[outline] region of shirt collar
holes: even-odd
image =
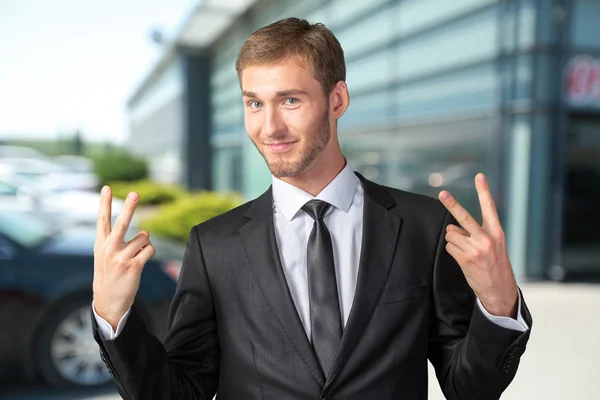
[[[274,206],[278,208],[285,216],[290,222],[306,202],[313,199],[319,199],[328,202],[338,209],[347,213],[349,210],[356,190],[361,182],[347,162],[346,165],[340,173],[315,197],[301,189],[297,187],[272,176],[272,186]]]

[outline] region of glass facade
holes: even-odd
[[[562,265],[566,273],[573,271],[582,272],[594,272],[600,264],[600,232],[598,228],[600,221],[600,210],[597,205],[600,197],[600,115],[580,114],[572,117],[567,137],[565,185],[563,219],[563,234],[562,238],[563,254]]]
[[[433,173],[455,159],[457,163],[471,163],[470,168],[485,169],[484,162],[492,127],[491,115],[498,100],[498,80],[493,60],[498,51],[497,32],[497,1],[472,0],[458,3],[439,1],[315,1],[301,3],[288,1],[262,2],[213,46],[213,77],[211,82],[213,113],[213,143],[215,154],[228,153],[237,145],[243,162],[230,168],[244,170],[238,187],[231,186],[235,181],[219,170],[221,155],[216,157],[213,175],[216,188],[231,190],[242,190],[248,199],[260,194],[271,182],[263,161],[245,135],[240,90],[234,68],[237,52],[246,36],[254,29],[287,16],[297,16],[326,23],[334,32],[343,46],[347,62],[347,81],[351,95],[351,106],[340,122],[342,147],[359,155],[372,147],[387,149],[377,161],[373,158],[365,171],[361,171],[362,161],[348,154],[348,159],[359,172],[379,171],[377,180],[385,184],[404,182],[405,168],[412,169],[421,161],[424,175]],[[448,144],[461,142],[461,136],[478,149],[476,156],[468,156],[457,150],[457,155],[445,154],[446,162],[439,160],[438,166],[433,166],[425,155],[417,160],[409,160],[398,155],[420,153],[416,149],[424,146],[423,154],[448,153]],[[432,192],[426,177],[419,185],[423,191]]]
[[[240,191],[248,200],[260,195],[272,180],[264,161],[245,133],[241,93],[234,63],[242,43],[253,30],[282,18],[293,16],[324,23],[335,33],[344,48],[351,101],[349,109],[339,122],[339,135],[343,152],[354,170],[379,183],[436,197],[440,190],[448,189],[480,220],[480,210],[474,184],[475,173],[482,171],[488,176],[508,242],[509,254],[518,278],[560,278],[572,270],[600,270],[600,239],[593,233],[580,229],[582,215],[595,219],[585,184],[590,173],[600,177],[600,147],[594,137],[600,137],[600,92],[600,71],[596,83],[592,78],[600,64],[600,2],[593,0],[558,2],[531,0],[370,0],[264,0],[256,3],[207,49],[210,62],[210,144],[212,151],[212,188],[221,191]],[[158,85],[152,95],[136,106],[131,119],[136,124],[151,124],[151,112],[163,98],[162,112],[168,114],[169,107],[177,108],[176,86]],[[589,63],[578,67],[571,80],[567,67],[571,59],[581,56]],[[585,102],[569,101],[566,90],[580,100],[583,92],[587,97]]]
[[[561,197],[562,201],[557,213],[561,222],[561,234],[557,239],[560,252],[556,257],[557,261],[550,273],[556,278],[579,276],[597,275],[600,268],[600,233],[597,228],[600,215],[597,205],[600,192],[600,26],[600,2],[595,0],[578,0],[573,2],[572,16],[568,40],[569,44],[563,66],[565,79],[562,93],[565,116],[562,120],[564,131],[562,138],[561,164],[563,169]]]
[[[598,22],[600,21],[600,2],[596,0],[574,0],[572,27],[572,46],[583,49],[600,51],[600,46]]]
[[[185,133],[184,118],[184,81],[182,77],[183,70],[182,63],[179,57],[174,57],[169,63],[164,65],[162,69],[158,70],[152,80],[147,84],[147,88],[132,100],[129,109],[130,148],[135,152],[145,156],[149,161],[150,174],[153,179],[164,182],[180,182],[182,177],[182,166],[179,161],[183,157],[182,152],[183,140]]]
[[[502,113],[503,90],[517,89],[510,100],[529,99],[532,92],[532,55],[516,56],[509,60],[511,73],[503,77],[499,62],[503,51],[512,51],[533,44],[535,15],[531,2],[507,8],[505,2],[489,0],[470,0],[450,2],[440,0],[412,1],[383,0],[371,1],[343,0],[295,2],[285,0],[258,3],[252,10],[212,46],[212,142],[215,155],[213,173],[214,187],[220,190],[240,190],[249,199],[260,195],[270,185],[270,176],[263,160],[245,134],[241,96],[234,65],[237,52],[245,39],[254,29],[287,16],[303,17],[313,22],[323,22],[335,33],[344,49],[347,66],[347,80],[352,104],[339,122],[340,139],[344,154],[355,170],[380,183],[436,197],[441,189],[450,189],[465,206],[480,218],[480,211],[473,181],[476,172],[485,172],[492,182],[500,203],[505,203],[506,193],[497,191],[507,185],[500,184],[499,161],[490,155],[497,143]],[[513,32],[515,23],[522,28],[507,42],[500,40],[506,30]],[[241,159],[240,163],[228,163],[233,154]]]
[[[218,48],[211,60],[211,67],[212,73],[210,85],[211,95],[211,116],[212,120],[211,143],[213,150],[213,157],[212,179],[214,189],[221,191],[243,191],[243,148],[247,139],[245,134],[244,119],[244,111],[241,99],[241,91],[235,67],[235,62],[239,49],[248,34],[240,23],[240,28],[229,31],[225,36],[220,39]]]

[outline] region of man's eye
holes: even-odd
[[[287,98],[286,101],[289,105],[293,105],[297,104],[299,100],[296,98]]]
[[[260,106],[260,102],[258,101],[251,101],[247,103],[250,108],[259,108]]]

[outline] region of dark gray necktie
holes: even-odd
[[[323,218],[331,204],[320,200],[310,200],[302,208],[314,221],[313,227],[308,240],[307,252],[309,297],[310,305],[311,339],[316,355],[326,377],[341,340],[342,328],[340,309],[334,265],[333,251],[331,237]]]

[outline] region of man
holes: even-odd
[[[248,134],[273,174],[272,186],[260,197],[191,229],[180,276],[169,319],[169,332],[162,343],[150,334],[133,306],[143,265],[154,253],[147,231],[125,244],[124,235],[139,196],[132,192],[112,231],[110,224],[110,188],[103,189],[95,248],[94,305],[95,339],[124,399],[211,399],[216,392],[220,399],[427,399],[427,358],[433,363],[442,389],[448,399],[497,399],[513,378],[533,323],[516,283],[507,254],[504,236],[485,177],[480,173],[475,180],[485,222],[482,227],[444,190],[438,200],[375,184],[351,170],[339,148],[336,122],[349,106],[343,51],[333,34],[325,26],[288,18],[254,32],[243,45],[236,62],[245,108],[245,123]]]

